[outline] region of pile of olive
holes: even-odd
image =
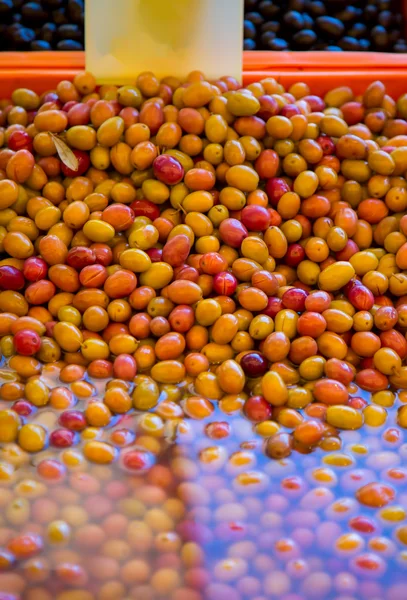
[[[356,0],[350,4],[347,0],[245,0],[244,50],[311,50],[407,52],[407,45],[404,32],[404,21],[400,0]]]
[[[16,50],[20,51],[31,50],[37,51],[52,50],[84,50],[84,0],[39,0],[35,1],[21,0],[0,0],[0,50]]]

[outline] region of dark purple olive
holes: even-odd
[[[385,10],[390,10],[392,5],[392,0],[380,0],[378,4],[379,8],[380,11]]]
[[[376,48],[381,49],[385,49],[389,43],[389,39],[387,31],[383,26],[377,24],[371,31],[371,38]]]
[[[357,51],[360,49],[360,45],[357,39],[353,37],[349,36],[344,36],[340,41],[339,39],[338,46],[343,49],[341,50],[350,51]]]
[[[12,0],[0,0],[0,14],[2,18],[8,13],[12,11],[13,9],[13,4]]]
[[[263,375],[268,369],[268,363],[265,357],[261,353],[257,352],[249,352],[242,357],[240,364],[243,370],[248,377],[253,378],[259,377]]]
[[[283,20],[284,24],[292,30],[301,30],[304,26],[304,20],[302,14],[297,11],[293,10],[287,12],[284,16]]]
[[[307,13],[303,13],[302,15],[304,23],[304,29],[313,29],[314,27],[314,19]]]
[[[270,31],[276,33],[280,31],[281,26],[279,22],[277,21],[269,21],[261,25],[261,32],[266,32]]]
[[[69,19],[74,23],[80,24],[83,22],[84,12],[84,4],[83,0],[68,0],[68,3],[66,11]]]
[[[80,41],[83,36],[81,31],[78,25],[72,24],[65,24],[58,27],[57,32],[57,37],[61,40],[75,40]]]
[[[59,42],[58,41],[57,47],[56,45],[57,50],[66,51],[79,51],[84,49],[83,44],[75,40],[63,40]]]
[[[12,35],[12,39],[15,45],[19,48],[24,48],[30,44],[35,38],[35,33],[32,29],[24,27],[19,26]]]
[[[294,44],[301,49],[306,49],[310,47],[316,41],[317,37],[314,31],[308,29],[304,29],[294,34],[293,39]]]
[[[63,6],[65,0],[42,0],[42,4],[43,4],[45,8],[52,10],[57,9]]]
[[[250,21],[256,26],[260,26],[264,21],[264,17],[258,12],[250,12],[245,14],[245,19]]]
[[[281,9],[277,2],[273,2],[272,0],[262,0],[258,6],[258,10],[265,19],[273,19],[280,13]]]
[[[257,6],[257,0],[244,0],[244,5],[245,11],[249,11],[254,10]]]
[[[305,0],[289,0],[288,5],[288,10],[293,11],[297,11],[303,13],[305,9]]]
[[[283,51],[288,49],[289,45],[287,41],[281,38],[276,38],[272,40],[271,40],[269,44],[269,49],[275,51]]]
[[[244,21],[244,31],[243,36],[244,34],[244,39],[255,39],[256,37],[256,28],[254,24],[250,21],[246,19]]]
[[[371,45],[370,41],[366,39],[360,39],[359,42],[360,47],[361,51],[366,51],[370,49]]]
[[[377,6],[370,4],[365,7],[363,13],[364,21],[370,22],[374,21],[377,17],[379,11],[378,10]]]
[[[255,40],[251,39],[245,39],[244,42],[243,48],[244,50],[249,51],[256,50],[256,44]]]
[[[388,32],[389,41],[392,46],[398,41],[401,36],[400,33],[401,32],[397,29],[393,29]]]
[[[32,25],[34,23],[42,23],[48,19],[48,13],[43,8],[39,2],[28,2],[22,6],[21,11],[22,18],[24,23],[28,25]]]
[[[357,22],[353,24],[347,32],[347,36],[354,37],[358,39],[362,37],[366,34],[367,30],[367,28],[365,24]]]
[[[326,8],[324,3],[319,0],[314,0],[314,1],[310,3],[307,9],[312,15],[316,17],[318,16],[322,16],[326,14]]]
[[[394,48],[393,48],[396,53],[407,53],[407,44],[405,41],[401,40],[394,45]]]
[[[65,9],[61,8],[52,11],[52,20],[57,26],[65,24],[67,24],[69,21],[65,12]]]
[[[275,33],[272,31],[267,31],[269,32],[264,32],[261,36],[261,42],[263,46],[268,47],[269,47],[270,44],[272,40],[274,40],[276,37],[276,33]]]
[[[46,41],[51,44],[53,43],[56,37],[56,33],[57,29],[56,25],[53,23],[45,23],[42,27],[40,31],[39,37],[43,40]]]
[[[327,16],[321,16],[316,19],[316,25],[322,36],[326,37],[330,39],[338,39],[343,35],[345,28],[343,24],[340,20],[333,17]]]
[[[355,19],[360,17],[362,13],[361,9],[357,8],[353,6],[349,5],[343,10],[335,14],[336,18],[343,22],[349,22],[355,20]]]
[[[48,51],[52,49],[52,47],[50,43],[44,40],[33,40],[35,41],[31,42],[30,49],[34,51]]]
[[[384,10],[379,13],[377,20],[378,24],[384,26],[382,27],[388,28],[392,25],[393,19],[393,13],[388,10]]]

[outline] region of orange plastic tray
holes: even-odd
[[[397,54],[374,52],[332,52],[316,51],[302,52],[288,51],[284,52],[262,51],[243,51],[243,71],[251,71],[296,69],[300,70],[326,69],[362,70],[407,68],[407,54]],[[0,52],[0,70],[7,69],[15,70],[20,69],[83,69],[85,65],[85,53],[81,51],[71,52],[51,51],[49,52]]]
[[[356,72],[373,71],[377,73],[388,70],[407,69],[407,54],[378,53],[368,52],[330,52],[318,51],[302,52],[290,51],[284,52],[262,51],[244,51],[243,56],[243,71],[245,75],[251,71],[258,80],[258,72],[267,71],[277,77],[281,71],[295,70],[299,71],[322,72],[325,78],[330,71]],[[19,78],[29,70],[37,71],[42,81],[44,71],[59,71],[55,80],[50,73],[50,82],[61,80],[63,72],[83,70],[85,66],[85,55],[83,51],[71,52],[51,51],[49,52],[0,52],[0,78],[2,71],[19,71],[15,76]],[[401,0],[401,6],[405,19],[405,36],[407,40],[407,0]],[[332,88],[333,82],[327,84]],[[360,75],[355,76],[356,82]],[[376,78],[383,79],[379,74]],[[0,85],[4,84],[1,78]]]

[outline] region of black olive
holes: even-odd
[[[276,33],[279,32],[280,28],[281,27],[279,22],[277,21],[269,21],[261,25],[261,31],[264,32],[271,31]]]
[[[52,18],[53,22],[57,25],[67,24],[69,21],[65,13],[65,9],[58,9],[52,11]]]
[[[362,51],[366,51],[370,49],[371,44],[369,40],[367,39],[361,39],[359,40],[360,50]]]
[[[377,48],[383,48],[383,49],[387,47],[389,42],[388,34],[386,30],[383,26],[379,25],[376,25],[371,31],[371,38]]]
[[[7,13],[13,10],[13,4],[12,0],[0,0],[0,14],[2,18]]]
[[[353,37],[349,36],[344,36],[340,41],[339,39],[338,46],[342,49],[348,51],[357,51],[360,49],[360,45],[357,39]]]
[[[309,3],[308,10],[312,15],[317,16],[322,16],[326,14],[326,8],[324,4],[324,3],[319,0],[315,0]]]
[[[65,0],[42,0],[42,4],[48,9],[57,9],[63,6]]]
[[[326,50],[328,51],[335,52],[340,52],[344,51],[338,46],[333,45],[329,46],[326,46]]]
[[[378,2],[379,9],[380,11],[385,10],[390,10],[391,8],[392,0],[380,0],[379,4]]]
[[[268,46],[270,50],[279,51],[283,51],[288,49],[288,43],[286,40],[279,38],[275,38],[271,40],[270,41],[269,46]]]
[[[394,46],[393,50],[397,53],[407,53],[407,43],[403,40],[399,40]]]
[[[337,19],[333,17],[325,16],[321,16],[316,19],[316,23],[318,28],[322,35],[331,39],[335,39],[340,38],[343,34],[345,29],[343,23]]]
[[[68,4],[66,9],[69,19],[74,23],[82,24],[84,19],[84,4],[83,0],[68,0]]]
[[[296,46],[303,48],[309,48],[316,41],[317,37],[314,31],[308,29],[304,29],[294,34],[293,39]]]
[[[256,44],[255,40],[251,39],[246,39],[244,40],[243,49],[246,50],[255,50],[256,48]]]
[[[315,22],[319,30],[323,36],[330,38],[338,38],[342,35],[345,30],[343,23],[333,17],[317,17]]]
[[[302,16],[303,16],[304,24],[304,28],[307,29],[312,29],[314,26],[314,21],[312,17],[308,14],[307,13],[303,13]]]
[[[39,34],[41,39],[48,42],[48,43],[52,44],[55,39],[56,35],[57,28],[55,24],[53,23],[45,23],[42,27]]]
[[[78,26],[74,24],[66,24],[60,26],[57,31],[57,37],[61,40],[70,39],[79,41],[83,38],[82,33]]]
[[[53,48],[52,47],[47,41],[43,40],[34,40],[31,44],[30,46],[31,50],[36,51],[45,51],[50,50]]]
[[[267,31],[262,34],[260,39],[263,46],[269,47],[269,45],[270,41],[276,38],[276,33],[272,31]]]
[[[24,27],[20,27],[13,35],[13,42],[19,47],[25,47],[32,42],[35,38],[35,33],[32,29]]]
[[[11,25],[9,25],[6,29],[6,36],[12,40],[17,31],[19,31],[22,27],[23,26],[19,23],[15,23]]]
[[[381,25],[386,28],[390,27],[393,21],[393,15],[390,11],[386,10],[384,10],[379,13],[377,21],[379,25]]]
[[[21,23],[22,21],[22,15],[19,13],[14,13],[12,16],[12,22],[15,23]]]
[[[254,24],[250,21],[245,19],[244,22],[244,38],[247,39],[247,38],[254,39],[256,36],[256,28]]]
[[[286,13],[283,18],[285,25],[293,29],[297,30],[301,30],[304,26],[304,20],[301,14],[297,11],[292,10]]]
[[[263,1],[259,3],[258,8],[259,11],[265,19],[271,19],[275,18],[277,14],[279,14],[281,9],[280,6],[271,0],[263,0]]]
[[[257,0],[245,0],[244,3],[245,11],[255,10],[257,4]]]
[[[359,38],[366,34],[367,28],[365,27],[367,26],[362,23],[354,23],[347,32],[347,35],[352,37]]]
[[[245,14],[245,19],[251,21],[255,26],[259,26],[264,22],[264,18],[263,17],[260,13],[256,12],[250,12]]]
[[[377,7],[373,5],[367,5],[364,10],[364,20],[370,22],[375,20],[379,11]]]
[[[347,6],[345,9],[337,13],[336,13],[335,17],[342,21],[343,22],[347,22],[351,21],[359,16],[358,11],[358,9],[352,6]]]
[[[70,51],[84,50],[83,49],[83,44],[75,40],[61,40],[57,45],[57,50]]]
[[[24,23],[28,24],[32,24],[34,22],[44,22],[48,17],[48,13],[42,7],[40,3],[36,2],[29,2],[22,7],[21,12]]]
[[[288,9],[291,10],[295,11],[304,12],[305,6],[305,0],[289,0],[288,5]]]
[[[390,43],[393,44],[397,42],[400,38],[401,37],[400,32],[398,29],[394,29],[388,32],[389,38]]]

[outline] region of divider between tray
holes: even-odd
[[[313,71],[318,69],[330,71],[344,70],[355,71],[362,70],[407,69],[407,54],[396,54],[376,52],[337,52],[317,51],[299,52],[245,51],[243,61],[243,71],[279,70],[292,69]]]
[[[62,51],[25,52],[9,52],[0,52],[0,69],[47,69],[51,70],[60,69],[75,69],[79,70],[85,68],[85,53],[82,51],[70,51],[66,52]]]
[[[355,71],[360,70],[407,69],[407,54],[402,54],[358,52],[326,52],[322,51],[298,52],[246,51],[243,54],[243,71],[260,71],[293,69],[301,71],[306,70],[315,70],[319,69],[331,71],[344,70]],[[85,53],[80,51],[74,52],[51,51],[49,52],[0,52],[0,69],[45,69],[49,70],[66,69],[85,69]]]
[[[357,95],[362,93],[370,83],[376,80],[381,80],[386,85],[388,93],[396,97],[407,92],[407,69],[386,69],[357,71],[341,70],[333,71],[321,70],[307,71],[278,69],[267,71],[245,71],[243,75],[244,85],[269,77],[274,77],[288,87],[294,82],[305,81],[310,87],[312,93],[324,94],[330,89],[343,85],[349,85]],[[0,69],[0,97],[10,97],[13,90],[19,87],[26,87],[31,88],[40,93],[54,89],[60,80],[65,79],[72,80],[79,69]]]

